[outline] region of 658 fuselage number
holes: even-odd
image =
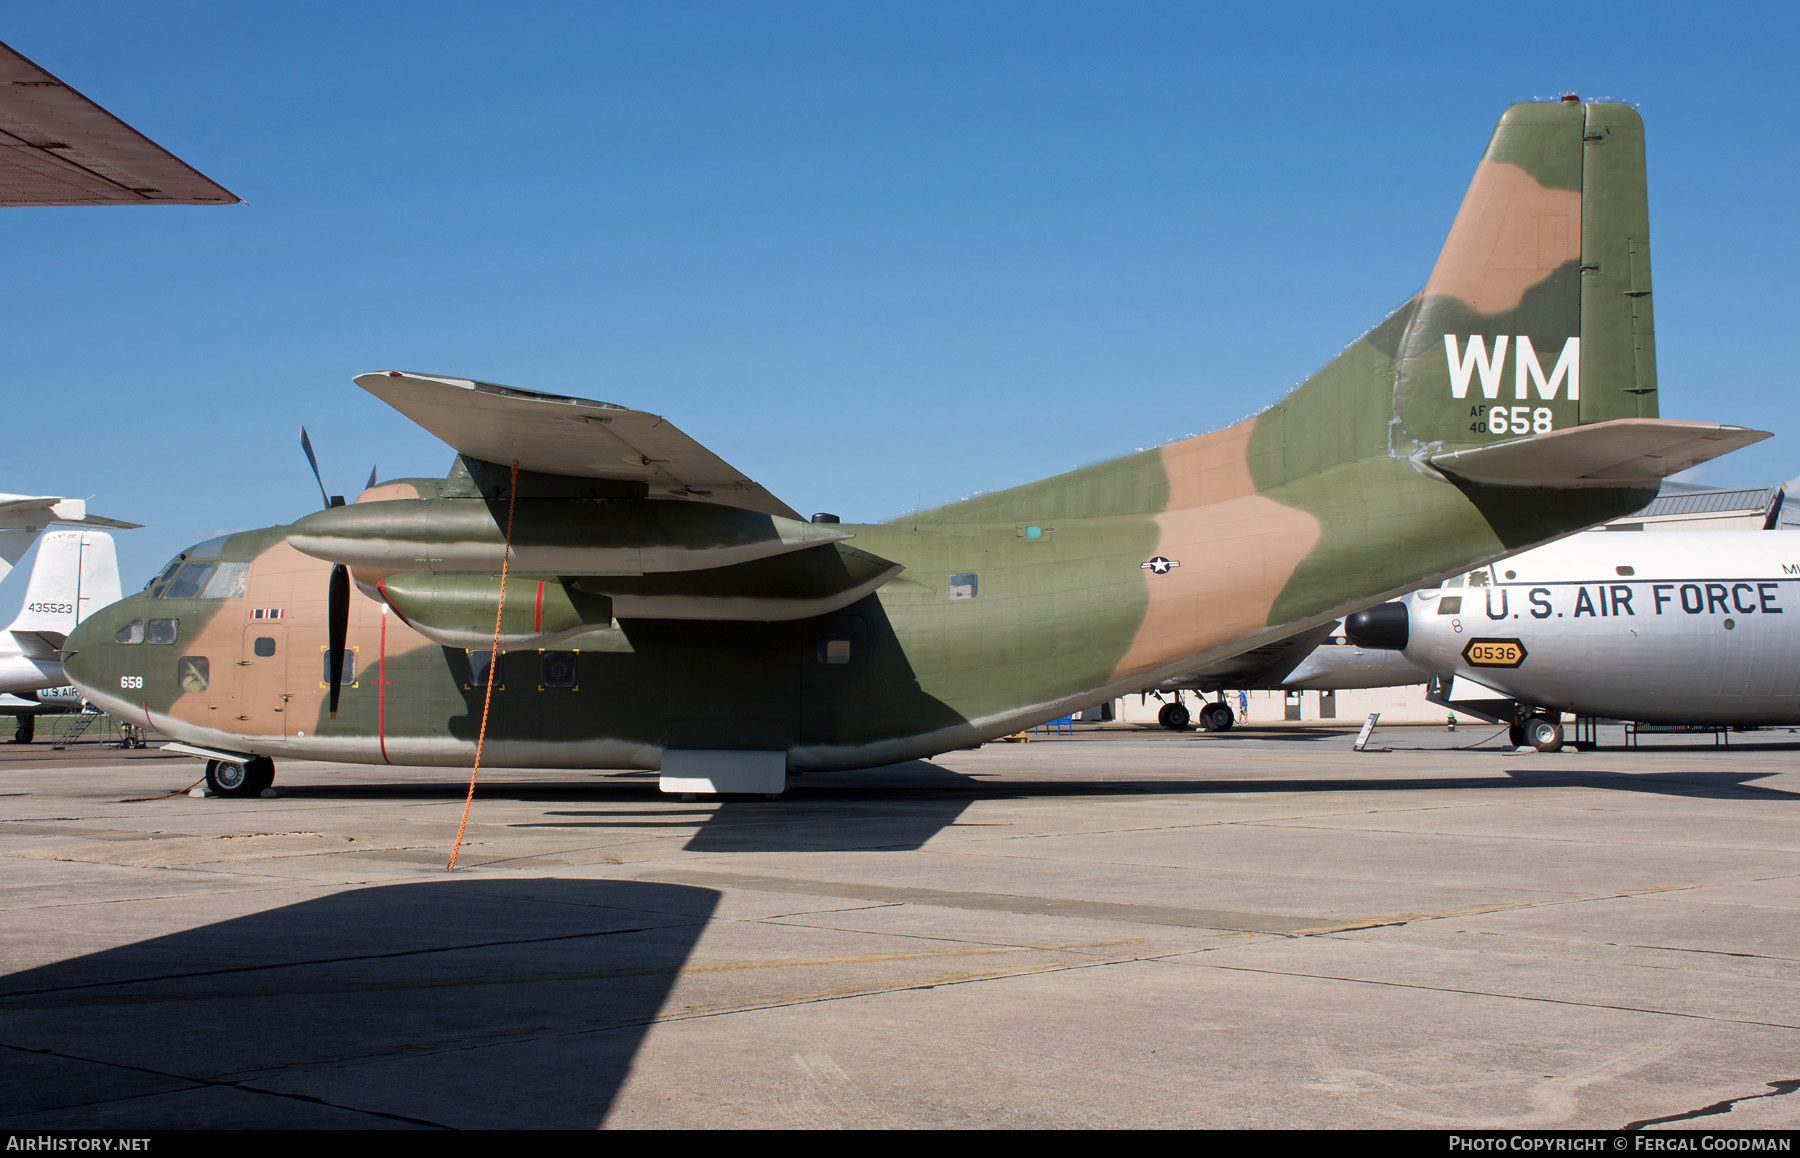
[[[1469,429],[1471,433],[1516,434],[1536,434],[1547,433],[1553,429],[1553,411],[1548,407],[1512,406],[1487,406],[1477,405],[1470,408],[1471,423]]]

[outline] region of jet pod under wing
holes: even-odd
[[[1695,465],[1770,437],[1770,433],[1741,427],[1673,420],[1621,418],[1430,456],[1431,466],[1460,480],[1487,486],[1548,488],[1619,487],[1653,483]]]
[[[650,498],[708,502],[799,520],[798,513],[660,416],[615,405],[462,379],[390,371],[358,375],[354,381],[465,456],[504,466],[516,461],[522,470],[577,477],[644,483]]]

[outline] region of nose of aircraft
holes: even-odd
[[[91,620],[77,625],[65,641],[62,651],[62,663],[65,675],[71,682],[82,685],[84,673],[91,674],[97,661],[100,644],[100,631]]]
[[[1370,649],[1403,651],[1407,646],[1409,635],[1409,620],[1407,608],[1403,602],[1392,601],[1353,614],[1345,619],[1345,636],[1352,644]]]

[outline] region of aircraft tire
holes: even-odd
[[[1223,704],[1211,703],[1202,707],[1200,714],[1200,723],[1205,730],[1213,732],[1222,732],[1230,730],[1235,721],[1230,709]]]
[[[275,778],[275,767],[272,760],[266,757],[256,757],[246,762],[246,771],[251,795],[258,796],[272,785]]]
[[[1527,742],[1525,725],[1521,722],[1514,722],[1509,727],[1509,740],[1513,747],[1519,747],[1526,746]]]
[[[215,760],[207,761],[205,779],[209,789],[219,796],[234,797],[256,797],[273,783],[274,767],[272,761],[265,757],[257,757],[242,762]]]
[[[1165,706],[1159,714],[1159,721],[1163,726],[1176,731],[1184,731],[1188,729],[1191,721],[1190,711],[1182,703],[1172,703]]]
[[[12,742],[26,744],[33,742],[35,729],[35,717],[31,715],[21,715],[16,718],[15,734]]]
[[[1525,722],[1524,728],[1527,744],[1540,751],[1555,751],[1561,748],[1563,737],[1563,729],[1560,719],[1545,713],[1537,713]]]

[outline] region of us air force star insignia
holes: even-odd
[[[1155,575],[1167,574],[1171,568],[1180,567],[1180,562],[1159,555],[1140,565],[1140,569],[1151,569]]]

